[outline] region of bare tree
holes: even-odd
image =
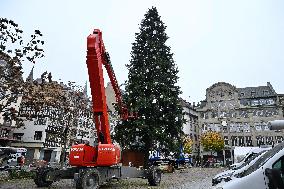
[[[19,121],[17,119],[17,113],[15,108],[11,107],[11,104],[16,101],[23,92],[25,84],[22,77],[22,62],[27,61],[35,63],[36,59],[44,57],[44,51],[41,46],[45,43],[41,39],[42,35],[39,30],[35,30],[28,42],[24,42],[23,37],[23,32],[15,22],[11,20],[4,18],[0,18],[0,83],[0,115],[2,114],[4,117],[4,121],[10,122],[13,120]]]
[[[46,71],[41,76],[41,81],[33,81],[33,78],[26,82],[22,79],[22,63],[26,61],[36,63],[37,59],[44,57],[44,51],[42,47],[44,44],[40,30],[35,30],[30,39],[25,43],[23,39],[23,32],[15,22],[4,18],[0,18],[0,115],[2,114],[6,121],[17,121],[16,126],[20,127],[23,126],[23,120],[35,120],[39,123],[44,123],[47,119],[49,120],[47,132],[47,137],[44,146],[49,147],[65,147],[73,144],[77,139],[77,135],[83,136],[89,134],[83,129],[78,129],[78,126],[81,124],[80,117],[90,118],[88,123],[83,123],[84,127],[89,127],[93,124],[92,119],[92,110],[90,105],[90,101],[83,92],[82,88],[73,82],[69,82],[65,85],[52,80],[52,75]],[[22,99],[20,106],[19,112],[10,105],[17,100],[20,95]],[[65,153],[62,154],[62,162],[64,158]]]

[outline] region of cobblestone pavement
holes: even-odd
[[[114,189],[112,188],[119,189],[211,189],[211,180],[213,176],[220,172],[224,170],[224,168],[188,168],[190,169],[178,170],[174,173],[166,173],[162,175],[162,180],[160,186],[156,187],[149,187],[146,179],[130,179],[117,181],[113,181],[101,187],[103,189]],[[28,179],[26,180],[15,180],[0,182],[0,189],[32,189],[37,188],[32,179]],[[73,180],[62,180],[51,184],[53,185],[49,188],[56,189],[75,188]]]

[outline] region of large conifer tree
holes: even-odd
[[[120,143],[123,148],[130,149],[138,149],[144,151],[145,157],[149,157],[149,150],[157,150],[166,153],[178,151],[182,133],[182,125],[183,121],[182,110],[178,95],[181,94],[180,88],[176,85],[178,78],[177,74],[178,70],[173,59],[173,55],[170,51],[170,47],[166,45],[168,37],[165,31],[166,27],[161,20],[156,8],[152,7],[146,14],[140,25],[140,32],[135,34],[136,38],[132,48],[130,64],[127,65],[129,72],[125,88],[125,101],[131,110],[138,113],[138,119],[132,120],[124,121],[115,128],[115,140]],[[148,158],[145,159],[144,165],[146,165]]]

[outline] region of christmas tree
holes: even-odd
[[[173,55],[170,51],[170,47],[166,45],[168,37],[165,31],[166,27],[161,20],[156,8],[152,7],[146,14],[140,25],[140,32],[135,34],[136,38],[132,48],[130,64],[126,65],[129,71],[128,80],[125,85],[125,90],[124,99],[129,108],[130,106],[132,111],[138,113],[138,119],[134,120],[129,120],[121,122],[115,129],[115,140],[121,144],[122,148],[126,149],[141,150],[145,153],[145,160],[144,165],[146,165],[149,157],[149,151],[156,150],[165,154],[178,151],[181,140],[183,119],[182,110],[178,95],[181,94],[180,88],[176,84],[178,80],[178,69],[173,59]]]

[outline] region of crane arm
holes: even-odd
[[[87,63],[89,79],[91,90],[93,105],[94,118],[98,135],[99,142],[107,144],[111,144],[110,129],[108,116],[107,109],[106,98],[104,85],[103,68],[103,64],[106,69],[115,93],[117,103],[119,108],[119,112],[121,119],[125,120],[131,117],[136,117],[136,114],[129,114],[126,105],[122,101],[122,97],[120,89],[114,72],[110,60],[109,55],[106,51],[102,38],[102,33],[99,29],[95,29],[93,33],[88,36],[87,41],[87,59],[86,63]]]
[[[111,82],[111,84],[115,93],[116,101],[118,105],[119,109],[119,114],[122,120],[126,120],[133,115],[130,115],[126,106],[123,102],[122,100],[122,96],[121,91],[118,84],[116,77],[114,73],[108,53],[106,53],[105,58],[106,56],[106,61],[103,62],[105,63],[104,65],[106,69]]]

